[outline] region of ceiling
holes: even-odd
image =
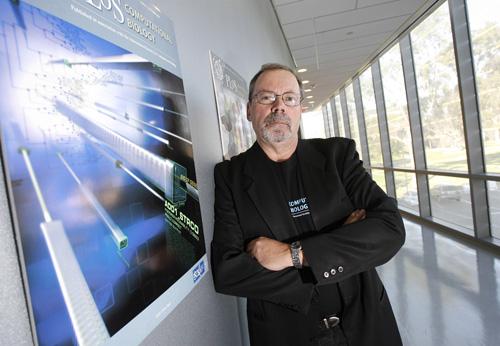
[[[307,72],[301,73],[301,79],[311,81],[303,87],[312,90],[305,94],[314,97],[306,99],[304,106],[308,107],[307,111],[317,107],[327,100],[340,87],[361,68],[371,61],[378,52],[401,33],[420,14],[435,1],[425,0],[271,0],[275,10],[284,35],[297,68],[306,68]]]

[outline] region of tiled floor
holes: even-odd
[[[406,243],[397,255],[388,263],[378,269],[389,295],[405,346],[458,346],[465,345],[478,346],[483,345],[500,346],[500,257],[496,257],[490,253],[483,250],[471,248],[405,219],[407,234]]]

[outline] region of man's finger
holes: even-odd
[[[363,220],[366,216],[366,211],[363,209],[357,209],[351,213],[344,223],[345,224],[350,224],[359,221]]]

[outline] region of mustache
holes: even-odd
[[[284,123],[289,127],[291,127],[291,118],[285,113],[281,113],[273,112],[268,115],[264,120],[264,125],[266,126],[271,125],[278,122],[283,123]]]

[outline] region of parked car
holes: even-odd
[[[439,184],[431,188],[430,192],[432,197],[439,199],[448,199],[453,200],[460,201],[465,192],[464,187],[460,185]]]
[[[400,199],[401,201],[411,205],[413,206],[417,206],[418,204],[418,195],[416,191],[407,191]]]

